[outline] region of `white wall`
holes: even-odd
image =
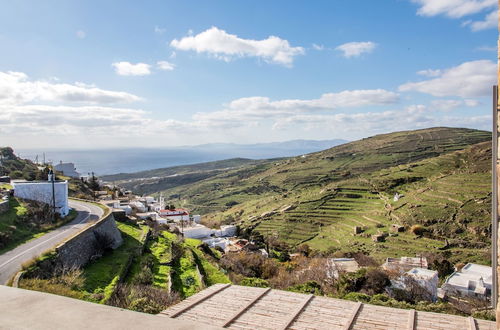
[[[52,183],[48,181],[35,181],[17,182],[13,181],[12,185],[14,189],[14,196],[25,199],[33,200],[52,205]],[[55,198],[56,210],[61,216],[65,216],[69,213],[68,196],[68,181],[56,181],[54,184]]]

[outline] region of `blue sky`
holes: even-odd
[[[491,88],[496,78],[496,0],[352,0],[348,1],[14,1],[0,3],[0,138],[2,144],[20,148],[92,148],[142,146],[154,147],[222,142],[249,143],[279,141],[294,139],[356,139],[380,133],[435,126],[449,126],[491,129]]]

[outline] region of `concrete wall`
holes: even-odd
[[[14,190],[14,196],[25,199],[37,201],[48,204],[52,204],[52,183],[48,181],[23,181],[19,182],[11,182]],[[56,181],[54,184],[54,188],[56,211],[65,217],[69,213],[68,196],[68,181]]]
[[[98,241],[99,237],[108,237],[112,242],[112,248],[116,248],[122,244],[123,240],[114,220],[113,214],[110,213],[99,221],[61,244],[56,248],[57,256],[57,264],[66,267],[79,267],[84,265],[90,261],[97,251]]]

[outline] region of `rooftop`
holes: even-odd
[[[418,277],[427,278],[433,278],[433,277],[438,275],[438,272],[436,271],[423,268],[416,267],[407,272],[410,274]]]
[[[160,313],[171,318],[198,322],[209,325],[237,329],[380,329],[438,329],[442,330],[451,329],[486,329],[490,330],[497,329],[494,322],[452,315],[400,309],[378,306],[343,300],[270,289],[239,286],[227,284],[218,284],[210,287],[172,307]]]

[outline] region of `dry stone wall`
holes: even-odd
[[[113,214],[110,213],[102,219],[61,244],[56,248],[57,264],[66,268],[75,267],[80,267],[86,264],[98,253],[103,244],[109,244],[111,248],[115,249],[122,244],[123,240],[116,224]]]

